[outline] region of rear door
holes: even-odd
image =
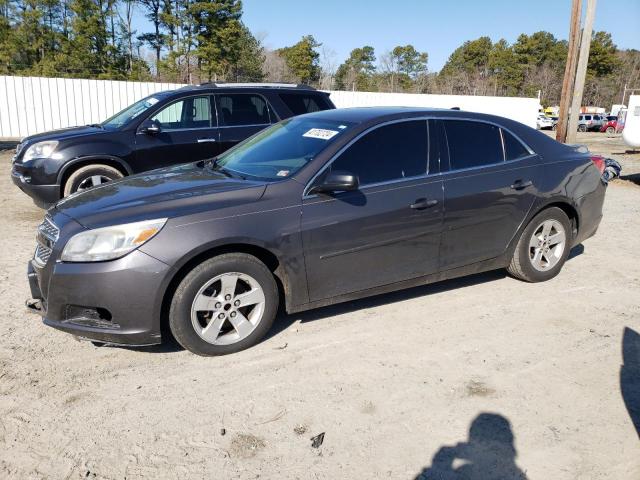
[[[221,153],[270,125],[273,117],[266,99],[261,95],[253,93],[228,93],[228,94],[215,94],[220,131],[219,148]]]
[[[213,157],[219,153],[218,142],[218,133],[213,106],[213,99],[211,95],[193,95],[176,100],[152,115],[149,119],[158,122],[160,126],[160,132],[152,134],[139,132],[136,135],[136,171],[142,171],[180,163],[190,162]]]
[[[512,134],[493,124],[469,120],[442,120],[447,140],[449,160],[448,171],[443,173],[445,207],[440,258],[440,269],[445,270],[497,257],[504,252],[535,201],[541,180],[540,158]]]
[[[344,150],[318,178],[318,183],[331,169],[352,173],[359,177],[360,187],[357,191],[336,193],[331,195],[310,195],[303,199],[301,227],[310,299],[313,301],[418,277],[437,271],[442,212],[442,183],[438,176],[427,175],[428,137],[426,120],[413,120],[381,126],[367,133]]]

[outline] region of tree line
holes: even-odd
[[[264,38],[258,38],[242,22],[242,0],[0,0],[0,73],[5,74],[128,80],[157,80],[182,83],[200,83],[208,81],[288,81],[305,83],[325,89],[396,92],[518,96],[536,96],[539,91],[544,105],[558,104],[567,52],[567,42],[543,31],[530,35],[522,34],[512,45],[502,38],[494,43],[488,36],[467,41],[455,50],[439,73],[428,70],[428,53],[418,50],[412,45],[399,45],[378,56],[373,47],[366,45],[353,49],[345,61],[337,66],[334,52],[308,34],[293,45],[273,50],[264,46]],[[624,85],[637,86],[640,82],[640,51],[618,49],[608,32],[595,32],[592,37],[584,104],[607,106],[620,101]],[[137,31],[133,17],[143,14],[148,20],[146,31]]]

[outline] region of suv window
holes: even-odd
[[[462,120],[446,120],[444,123],[448,142],[451,170],[468,168],[499,163],[504,161],[502,144],[498,127],[487,123]]]
[[[310,94],[283,93],[278,95],[293,114],[297,115],[319,111],[330,109],[330,107],[324,96],[319,94],[312,95]]]
[[[160,123],[161,127],[168,130],[177,129],[184,129],[207,128],[211,128],[211,119],[210,96],[200,96],[198,97],[188,97],[177,101],[167,106],[151,117],[151,119]]]
[[[371,184],[422,175],[426,173],[428,143],[427,122],[423,120],[396,123],[380,127],[368,133],[358,140],[340,155],[331,165],[330,170],[337,171],[346,171],[358,176],[361,185]]]
[[[530,155],[529,151],[525,148],[523,144],[511,134],[503,129],[502,133],[504,144],[505,159],[508,161],[512,160],[516,160]]]
[[[221,94],[218,96],[219,102],[219,114],[220,125],[229,126],[258,125],[267,124],[271,123],[267,104],[262,96],[251,94]]]

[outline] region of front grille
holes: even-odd
[[[53,247],[59,236],[59,228],[51,221],[49,217],[45,217],[43,221],[38,227],[37,246],[34,255],[34,261],[39,267],[45,266],[51,255]]]
[[[34,258],[37,264],[41,266],[45,265],[49,259],[52,252],[52,250],[44,245],[38,244],[35,251]]]
[[[49,217],[45,217],[43,221],[38,228],[39,231],[52,242],[55,243],[58,239],[59,235],[59,231],[58,227],[53,224]]]

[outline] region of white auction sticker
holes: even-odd
[[[278,177],[285,177],[289,175],[289,170],[280,170],[277,174]]]
[[[317,128],[312,128],[302,135],[303,137],[314,138],[325,140],[329,140],[340,132],[337,131]]]

